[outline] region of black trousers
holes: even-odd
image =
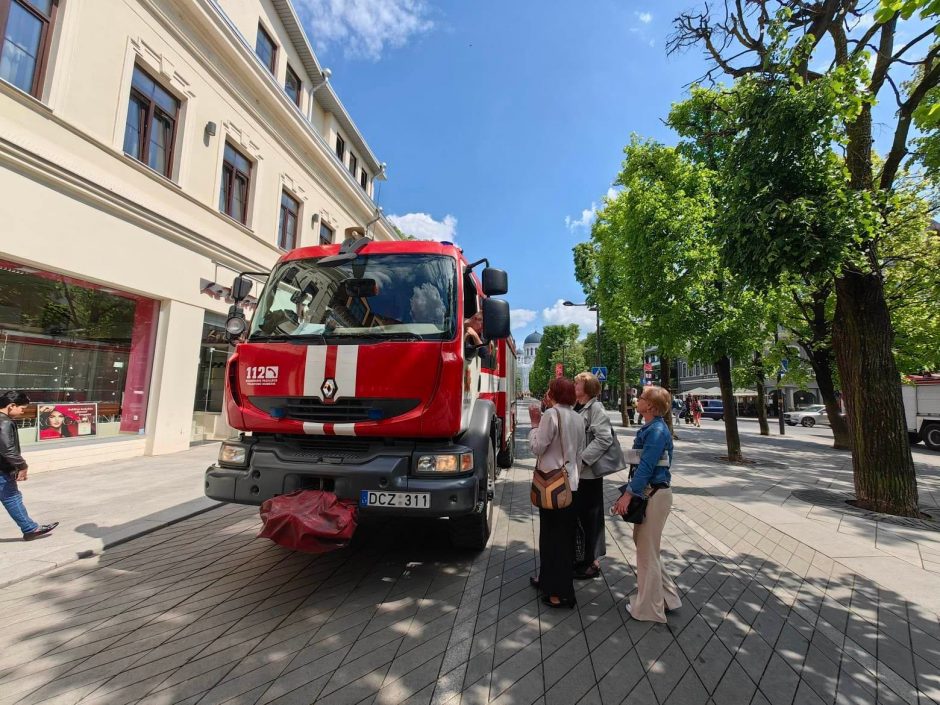
[[[577,518],[584,533],[584,558],[581,564],[586,567],[606,554],[604,514],[603,478],[591,479],[580,478],[578,485],[578,489],[574,494],[574,505]]]
[[[542,594],[548,596],[556,596],[564,600],[573,600],[575,597],[573,581],[573,568],[575,549],[576,514],[573,504],[565,509],[551,510],[539,509],[540,524],[539,539],[540,566],[539,581]]]

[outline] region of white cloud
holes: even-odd
[[[406,234],[419,239],[454,242],[456,237],[457,219],[449,214],[444,216],[443,221],[437,221],[430,215],[426,213],[410,213],[402,215],[391,215],[387,218]]]
[[[510,313],[511,328],[514,329],[524,328],[528,326],[536,319],[538,315],[537,311],[526,309],[512,309]]]
[[[596,313],[585,306],[564,306],[563,299],[558,299],[553,306],[542,310],[542,317],[546,325],[563,325],[576,324],[580,327],[582,335],[595,330],[596,326]]]
[[[572,232],[589,231],[596,217],[597,211],[597,206],[596,202],[592,202],[590,208],[582,210],[580,218],[573,218],[570,216],[566,216],[564,221],[567,228]],[[615,199],[619,193],[614,187],[609,187],[604,198],[611,200]]]
[[[592,202],[591,207],[582,211],[580,218],[575,219],[570,216],[565,216],[565,224],[568,229],[573,232],[580,230],[586,231],[590,229],[596,215],[596,204]]]
[[[634,14],[639,21],[644,24],[648,24],[652,21],[653,17],[652,13],[646,12],[635,12]]]
[[[295,4],[317,51],[326,53],[332,46],[342,46],[345,56],[378,60],[386,49],[402,47],[415,37],[428,32],[434,28],[434,22],[430,19],[428,6],[425,0],[295,0]]]

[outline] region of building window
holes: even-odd
[[[287,191],[283,191],[281,199],[279,223],[278,228],[278,247],[284,250],[293,250],[297,245],[297,236],[298,216],[300,204]]]
[[[302,85],[301,80],[288,64],[286,71],[285,90],[288,95],[298,107],[300,106]]]
[[[276,71],[276,64],[277,46],[272,38],[260,23],[259,23],[256,41],[256,54],[273,75]]]
[[[349,170],[353,177],[355,179],[358,169],[358,161],[355,155],[350,151]]]
[[[135,66],[129,100],[123,152],[169,178],[171,177],[176,128],[180,102],[140,68]]]
[[[368,185],[369,176],[368,172],[363,168],[360,173],[360,184],[363,189],[367,191]]]
[[[227,142],[225,146],[219,204],[219,210],[223,213],[242,223],[247,225],[248,198],[249,198],[252,165],[250,161]]]
[[[336,140],[336,146],[335,148],[337,157],[343,162],[345,158],[345,142],[341,136],[337,135]]]
[[[333,243],[334,231],[330,227],[325,224],[321,222],[320,231],[320,245],[329,245]]]
[[[41,93],[44,70],[48,56],[52,29],[58,4],[57,0],[0,0],[0,35],[3,43],[0,47],[0,78],[39,98]]]

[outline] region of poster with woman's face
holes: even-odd
[[[38,408],[38,440],[43,441],[92,436],[96,435],[97,409],[97,403],[51,403],[47,404],[39,403]]]

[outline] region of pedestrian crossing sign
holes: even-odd
[[[597,378],[599,382],[607,382],[608,371],[606,366],[598,366],[596,367],[592,367],[591,371]]]

